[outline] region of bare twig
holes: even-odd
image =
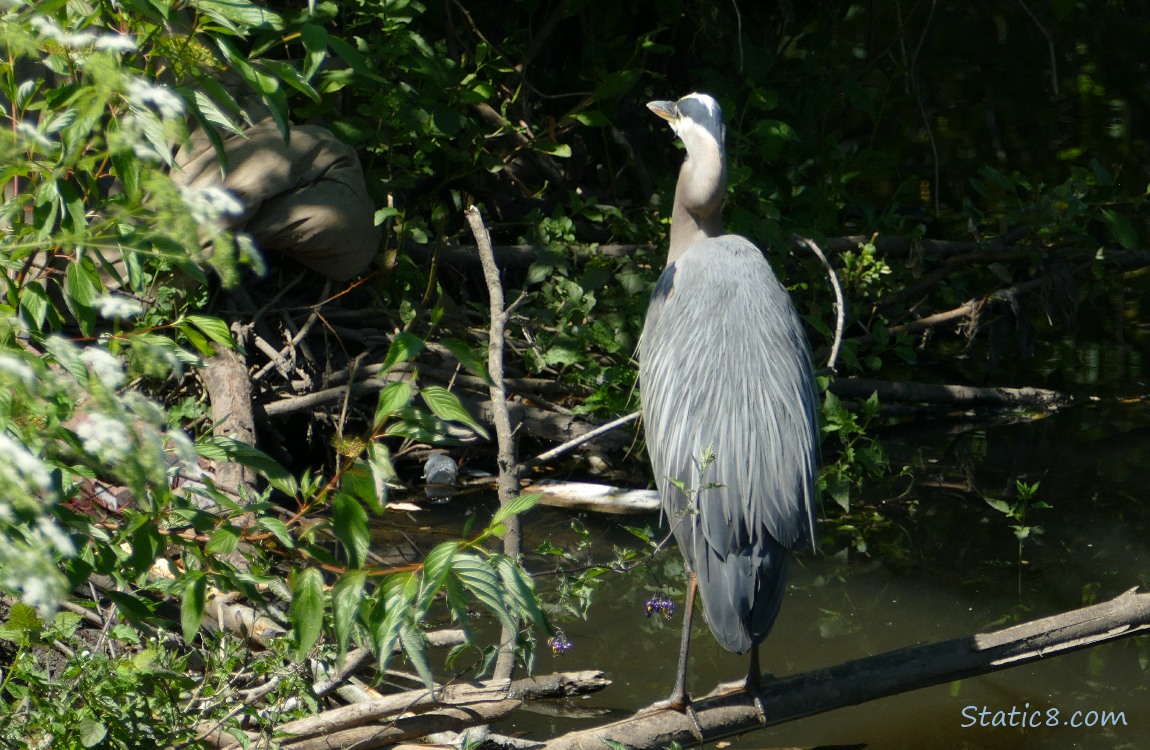
[[[612,430],[635,421],[639,418],[641,412],[636,411],[612,421],[599,426],[581,435],[543,453],[524,463],[524,468],[532,468],[546,462],[554,459]]]
[[[500,505],[506,505],[518,497],[521,468],[517,461],[503,378],[503,354],[505,330],[508,314],[505,309],[503,292],[489,235],[477,207],[469,206],[464,213],[476,240],[490,296],[490,318],[488,360],[488,371],[492,382],[489,389],[498,444],[498,459],[499,473],[498,486]],[[514,669],[514,642],[517,635],[504,625],[499,654],[492,675],[497,679],[510,679]],[[504,553],[511,557],[519,556],[521,548],[521,526],[516,515],[505,520]]]
[[[803,245],[813,252],[824,265],[835,295],[836,320],[834,336],[830,353],[827,360],[826,367],[834,373],[842,342],[845,320],[845,301],[842,289],[837,274],[820,247],[811,239],[796,235],[792,239]]]
[[[1057,70],[1057,57],[1054,43],[1050,34],[1046,27],[1040,21],[1024,0],[1018,0],[1019,4],[1045,37],[1047,44],[1051,67],[1051,71],[1052,91],[1056,97],[1059,93],[1059,88]]]

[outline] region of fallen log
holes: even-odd
[[[886,381],[862,378],[837,378],[830,383],[829,390],[840,398],[865,399],[876,392],[881,403],[919,403],[990,407],[1051,409],[1070,404],[1070,396],[1057,391],[1028,387],[1021,388],[989,387]]]
[[[285,750],[334,750],[353,747],[358,749],[375,748],[421,737],[436,731],[458,731],[467,727],[490,724],[504,718],[520,706],[521,701],[516,699],[505,699],[491,702],[470,704],[464,707],[445,707],[437,711],[401,717],[385,725],[360,726],[295,742],[280,740],[280,746]]]
[[[483,713],[488,706],[499,705],[501,711],[508,702],[514,703],[513,710],[523,699],[556,698],[586,694],[606,688],[610,683],[601,672],[585,671],[542,675],[509,683],[505,680],[486,680],[482,682],[451,684],[438,689],[438,694],[433,698],[428,690],[412,690],[339,707],[276,727],[276,735],[284,738],[284,748],[321,748],[330,746],[305,744],[322,736],[331,738],[348,733],[353,729],[365,729],[368,736],[387,725],[395,724],[418,713],[446,718],[443,725],[430,724],[431,728],[424,733],[470,726],[470,724],[452,725],[452,721],[458,721],[460,711],[474,710]],[[401,739],[423,736],[418,734],[406,734],[402,737],[389,735],[389,742],[397,742]]]
[[[636,750],[665,747],[674,742],[686,746],[715,740],[916,689],[1017,666],[1053,656],[1150,631],[1150,593],[1136,593],[1134,588],[1109,601],[990,632],[897,650],[806,673],[770,680],[758,695],[768,715],[761,720],[752,698],[740,685],[716,691],[693,702],[699,729],[686,714],[664,710],[639,715],[607,725],[564,735],[544,744],[547,750],[601,750],[605,740],[620,743]]]
[[[594,483],[542,480],[530,484],[523,489],[523,493],[537,493],[543,496],[539,501],[541,505],[577,510],[583,510],[616,514],[642,514],[656,511],[661,507],[657,490],[635,490]]]

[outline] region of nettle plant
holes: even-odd
[[[278,597],[285,602],[290,635],[283,650],[298,659],[316,653],[334,658],[356,642],[375,646],[383,664],[397,644],[430,682],[421,630],[428,615],[464,621],[469,601],[479,601],[506,626],[548,628],[531,583],[517,560],[485,552],[482,542],[501,533],[506,516],[532,507],[532,497],[505,508],[474,538],[437,547],[427,562],[395,570],[372,567],[368,558],[368,511],[384,513],[390,466],[385,440],[452,441],[462,429],[482,430],[446,389],[385,388],[371,430],[329,479],[311,474],[298,479],[253,448],[220,438],[188,436],[190,374],[219,348],[235,346],[225,322],[202,312],[211,284],[235,284],[249,268],[260,273],[263,261],[248,239],[223,229],[222,220],[241,207],[225,190],[182,190],[171,181],[172,154],[193,121],[212,132],[239,129],[252,118],[212,78],[224,65],[237,72],[276,120],[287,124],[287,89],[319,98],[320,70],[330,44],[347,62],[355,50],[302,20],[289,34],[284,20],[249,2],[57,3],[0,5],[0,37],[6,53],[0,63],[1,262],[4,282],[0,319],[0,590],[23,600],[0,628],[0,640],[23,644],[43,629],[73,588],[95,576],[130,628],[113,630],[114,639],[139,642],[172,624],[157,614],[164,598],[178,601],[183,639],[193,644],[211,591],[237,592],[259,607]],[[218,492],[200,459],[243,462],[262,476],[263,493],[238,500]],[[25,675],[7,669],[0,687],[3,700],[51,704],[52,690],[34,690],[35,666]],[[300,65],[258,57],[286,39],[303,46]],[[388,356],[389,366],[411,358],[422,342],[403,339]]]

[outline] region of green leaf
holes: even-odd
[[[386,420],[392,416],[399,410],[409,405],[413,396],[413,391],[410,385],[404,381],[396,381],[387,384],[380,390],[373,423],[373,430],[378,431]]]
[[[1013,507],[1006,501],[998,499],[984,498],[988,505],[989,505],[996,510],[1008,516],[1013,514]]]
[[[369,632],[377,655],[379,672],[383,673],[397,642],[406,617],[411,615],[413,602],[418,589],[420,577],[408,572],[386,576],[378,589],[375,602],[369,613]]]
[[[410,333],[400,332],[393,340],[381,365],[380,374],[386,373],[399,362],[407,362],[414,358],[422,348],[424,343],[422,339]]]
[[[294,477],[283,467],[268,455],[253,447],[237,440],[224,436],[210,436],[200,440],[196,445],[197,454],[209,460],[233,462],[252,469],[268,480],[273,487],[293,497],[298,493],[298,485]]]
[[[473,553],[459,553],[452,558],[451,574],[469,591],[474,595],[475,599],[495,615],[508,633],[517,631],[514,619],[508,609],[501,580],[497,572],[485,561]]]
[[[273,12],[245,0],[197,0],[195,8],[226,29],[238,35],[242,35],[250,29],[258,28],[283,29],[283,20]]]
[[[484,361],[476,354],[468,343],[460,339],[454,338],[447,338],[439,342],[452,353],[463,367],[475,376],[479,377],[489,386],[493,384]]]
[[[545,615],[540,606],[538,598],[531,581],[521,567],[508,557],[500,555],[496,557],[496,567],[510,601],[518,610],[517,614],[524,619],[532,622],[541,630],[550,631],[550,626]]]
[[[327,32],[323,27],[316,24],[304,23],[299,26],[300,37],[307,53],[305,68],[303,74],[306,79],[310,81],[320,69],[327,57],[328,36]]]
[[[1133,224],[1127,217],[1111,209],[1102,209],[1101,213],[1109,226],[1111,232],[1117,242],[1125,249],[1129,250],[1138,249],[1138,234]]]
[[[388,500],[390,483],[396,480],[397,476],[390,458],[390,452],[387,446],[380,442],[372,442],[368,447],[367,453],[374,491],[373,497],[372,508],[376,513],[384,513]]]
[[[73,262],[68,264],[65,277],[65,302],[80,326],[81,331],[88,336],[93,334],[96,318],[96,313],[93,304],[99,293],[99,280],[93,278],[94,270],[90,271],[83,262]]]
[[[105,738],[107,734],[107,727],[102,723],[90,718],[83,718],[77,726],[78,738],[82,746],[88,748],[94,747],[100,744]]]
[[[494,515],[491,522],[491,526],[501,524],[510,517],[523,513],[535,507],[542,497],[542,494],[526,494],[514,499],[500,507]]]
[[[359,608],[364,599],[366,576],[365,571],[349,571],[338,580],[332,591],[332,602],[334,627],[341,657],[347,652],[351,634]]]
[[[570,158],[572,154],[571,146],[565,144],[561,144],[546,140],[540,140],[533,143],[535,149],[549,155],[559,158]]]
[[[274,535],[279,542],[286,548],[290,549],[295,547],[295,541],[286,523],[282,519],[266,516],[261,516],[256,521],[257,525]]]
[[[213,341],[229,349],[235,349],[235,343],[228,325],[222,320],[216,317],[201,315],[187,315],[186,320],[197,328]]]
[[[420,596],[416,606],[421,610],[426,609],[442,586],[443,580],[451,568],[451,561],[460,548],[460,541],[448,541],[438,545],[429,552],[423,564]]]
[[[429,385],[421,388],[420,395],[435,416],[447,421],[459,422],[471,428],[476,434],[485,439],[489,439],[488,433],[471,415],[462,405],[455,395],[442,386]]]
[[[293,629],[294,651],[295,658],[299,661],[303,660],[317,641],[322,630],[324,609],[323,580],[319,569],[308,567],[296,576],[289,608],[288,617]]]
[[[225,555],[234,551],[238,544],[240,537],[238,529],[232,526],[225,526],[216,530],[211,536],[205,546],[205,553],[212,555]]]
[[[181,625],[184,642],[191,644],[201,625],[206,602],[206,594],[207,582],[205,574],[201,571],[195,571],[189,574],[191,580],[183,591],[181,599]]]
[[[319,102],[321,98],[319,94],[295,67],[285,62],[265,58],[261,60],[260,64],[271,70],[278,78],[289,86],[315,102]]]
[[[334,496],[332,525],[334,533],[347,550],[349,566],[354,569],[363,568],[371,540],[367,513],[356,498],[346,492],[339,492]]]
[[[426,648],[426,641],[421,631],[409,625],[400,630],[399,636],[404,652],[424,682],[429,691],[434,691],[435,681],[427,659]]]

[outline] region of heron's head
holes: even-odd
[[[693,146],[702,144],[709,141],[718,147],[718,153],[723,153],[724,131],[722,111],[717,101],[711,96],[701,93],[691,93],[676,101],[650,101],[646,106],[654,113],[668,121],[674,131],[683,142],[689,153],[693,151]]]

